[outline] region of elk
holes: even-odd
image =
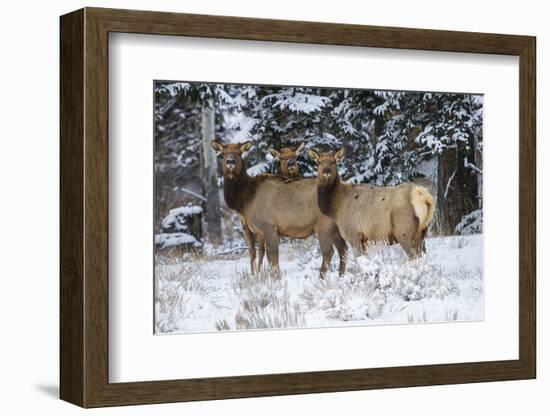
[[[244,165],[242,154],[252,146],[251,142],[236,144],[224,144],[212,140],[211,145],[216,152],[223,157],[222,166],[224,181],[224,196],[227,206],[239,213],[246,238],[253,244],[249,244],[249,252],[252,271],[254,266],[255,248],[254,241],[260,241],[260,249],[264,241],[270,268],[278,274],[279,268],[279,240],[280,236],[301,239],[317,234],[323,259],[320,274],[321,278],[325,277],[335,246],[340,258],[339,273],[344,274],[346,265],[346,244],[339,232],[335,223],[328,217],[322,214],[317,204],[317,187],[315,179],[298,178],[292,180],[269,174],[249,176]]]
[[[309,157],[317,163],[318,204],[321,212],[333,219],[337,225],[343,238],[350,243],[356,254],[366,253],[368,241],[384,241],[390,244],[399,243],[410,258],[417,257],[425,248],[424,239],[429,225],[432,221],[435,207],[433,198],[426,188],[413,183],[407,183],[391,187],[376,187],[364,184],[358,185],[341,182],[336,165],[343,157],[343,148],[334,154],[328,152],[318,153],[313,150],[308,151]]]
[[[289,146],[283,147],[278,151],[273,148],[269,148],[269,151],[272,156],[280,162],[280,172],[281,176],[291,179],[299,176],[299,167],[297,162],[297,158],[305,146],[303,142],[295,149]],[[260,269],[262,264],[265,253],[265,244],[259,235],[256,237],[259,243],[258,258],[258,270]],[[243,226],[243,231],[245,228],[244,219],[240,219]],[[253,236],[245,236],[245,239],[253,239]]]
[[[270,148],[269,151],[272,156],[280,162],[280,172],[282,176],[289,178],[294,178],[299,176],[299,167],[297,162],[297,158],[304,148],[304,142],[296,148],[290,147],[283,147],[278,151],[273,148]]]

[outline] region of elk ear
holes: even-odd
[[[343,159],[344,155],[344,149],[342,148],[336,152],[334,156],[337,162]]]
[[[248,142],[243,143],[240,145],[240,149],[241,153],[243,153],[247,151],[252,147],[252,142],[250,141],[246,141]]]
[[[276,150],[273,148],[269,148],[268,150],[269,152],[274,158],[279,159],[280,159],[280,153]]]
[[[223,145],[215,140],[212,140],[211,142],[211,146],[216,152],[218,156],[222,153],[223,153]]]
[[[308,154],[309,158],[313,160],[314,162],[318,163],[319,159],[319,157],[318,153],[311,149],[309,151],[308,149]]]
[[[301,143],[295,151],[295,152],[297,156],[301,153],[305,146],[305,143]]]

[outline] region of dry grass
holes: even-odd
[[[156,249],[154,258],[156,266],[175,265],[183,263],[189,263],[199,261],[203,261],[207,260],[203,250],[195,248],[186,250],[176,247],[165,249],[162,250]]]
[[[393,252],[396,247],[385,247],[381,250],[373,251],[369,258],[361,257],[349,262],[348,273],[342,278],[330,277],[325,280],[314,280],[309,284],[305,286],[301,299],[308,310],[322,310],[327,318],[345,321],[375,319],[382,315],[385,307],[390,307],[393,301],[416,301],[426,298],[435,298],[442,299],[451,294],[459,295],[458,287],[452,279],[443,272],[439,266],[433,264],[425,257],[411,261]]]
[[[392,265],[382,268],[379,274],[379,283],[382,290],[389,295],[395,295],[406,301],[413,301],[425,298],[435,298],[442,299],[451,294],[459,295],[458,288],[454,282],[444,273],[440,267],[428,262],[424,259],[419,259],[404,266]]]
[[[306,324],[303,312],[301,312],[298,304],[291,305],[287,297],[280,299],[275,298],[267,304],[257,303],[249,300],[246,306],[239,310],[235,316],[236,329],[240,330],[249,329],[267,329],[305,327]]]
[[[422,314],[420,317],[416,317],[408,311],[407,314],[407,318],[409,323],[421,323],[434,322],[439,321],[436,319],[428,318],[427,314],[424,308],[422,310]],[[445,309],[444,317],[441,321],[446,322],[459,321],[459,311],[456,309]]]
[[[216,328],[220,331],[224,330],[267,329],[301,327],[305,326],[304,314],[299,310],[299,305],[291,302],[285,281],[264,269],[259,274],[253,274],[246,272],[241,272],[233,285],[234,294],[239,303],[233,322],[226,320],[219,320],[216,324]]]
[[[220,319],[215,323],[216,330],[221,331],[228,331],[232,329],[230,324],[229,323],[226,319]]]
[[[428,320],[425,309],[423,307],[421,317],[416,317],[412,314],[409,312],[407,312],[407,318],[409,323],[423,323],[428,322]]]
[[[284,254],[286,261],[294,261],[300,264],[304,264],[319,256],[320,256],[320,252],[318,240],[317,238],[312,236],[308,238],[300,240],[290,240],[287,248],[292,248],[289,250],[285,250]]]
[[[192,316],[197,313],[191,301],[193,297],[204,295],[205,297],[211,290],[211,285],[207,279],[199,274],[199,268],[197,264],[188,263],[178,264],[177,268],[172,265],[168,264],[156,268],[154,295],[155,319],[155,332],[163,333],[174,331],[172,325],[182,319]]]
[[[467,246],[468,244],[468,239],[463,236],[458,237],[458,236],[454,238],[453,238],[448,246],[449,248],[454,249],[461,249]]]
[[[168,332],[210,330],[228,331],[304,327],[315,325],[330,325],[328,321],[366,324],[370,319],[379,322],[435,322],[477,319],[483,292],[482,270],[476,263],[450,264],[439,262],[439,252],[443,252],[443,245],[461,249],[471,242],[467,237],[458,237],[453,240],[430,241],[435,253],[411,261],[398,245],[390,246],[378,244],[369,247],[367,256],[348,257],[348,272],[340,279],[336,272],[337,254],[333,257],[332,270],[323,281],[318,279],[318,269],[321,259],[315,238],[285,243],[281,250],[281,257],[295,264],[284,269],[289,275],[274,276],[265,268],[258,274],[247,273],[246,253],[233,253],[231,248],[224,248],[227,252],[216,252],[210,247],[191,253],[157,253],[155,259],[156,273],[155,296],[156,332]],[[240,256],[237,268],[230,259],[235,255]],[[464,261],[457,256],[453,261]],[[210,263],[217,258],[219,264]]]
[[[377,288],[377,284],[374,279],[367,277],[355,278],[351,277],[339,278],[334,277],[321,280],[313,281],[311,285],[306,286],[301,297],[306,307],[310,310],[320,309],[324,311],[328,319],[332,319],[346,321],[370,319],[374,318],[380,315],[384,302],[384,297]]]

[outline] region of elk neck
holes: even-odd
[[[252,198],[254,194],[256,181],[246,173],[246,168],[243,167],[240,173],[231,177],[224,175],[224,197],[228,207],[242,213],[246,205]]]
[[[326,183],[318,182],[317,189],[317,193],[318,205],[321,212],[325,215],[330,216],[333,212],[333,203],[335,195],[339,189],[341,184],[340,179],[338,174],[333,181]]]

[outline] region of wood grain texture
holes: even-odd
[[[86,48],[84,54],[86,65],[84,69],[85,93],[84,159],[85,163],[84,184],[86,191],[84,197],[84,219],[85,241],[84,271],[85,275],[84,286],[86,296],[84,307],[85,315],[84,330],[86,335],[85,354],[86,371],[84,380],[85,407],[96,401],[108,379],[108,199],[108,34],[101,26],[101,22],[86,12],[85,30],[85,42]]]
[[[61,375],[61,397],[69,402],[89,407],[311,393],[534,378],[536,373],[535,294],[536,203],[535,178],[535,38],[522,36],[379,27],[136,11],[88,8],[61,17]],[[108,32],[120,32],[249,40],[305,43],[513,55],[520,56],[520,268],[519,273],[520,297],[519,360],[351,370],[127,383],[108,383],[108,67]]]
[[[497,54],[519,54],[528,43],[530,38],[525,36],[404,28],[281,20],[156,12],[93,8],[86,8],[87,14],[100,21],[106,30],[114,32],[136,33],[214,38],[257,40],[265,41],[288,42],[402,49],[408,49]]]
[[[60,26],[60,185],[60,398],[82,406],[84,403],[83,380],[85,369],[83,358],[84,342],[84,320],[83,309],[84,299],[83,276],[84,233],[83,224],[83,175],[84,167],[83,150],[84,116],[83,112],[84,100],[84,81],[83,77],[84,59],[84,11],[78,11],[61,19]]]
[[[536,41],[533,37],[520,54],[520,101],[519,105],[520,123],[519,130],[520,178],[519,193],[520,197],[519,208],[520,217],[519,226],[520,235],[519,282],[520,286],[519,295],[520,315],[519,319],[520,359],[529,370],[532,378],[536,378]]]

